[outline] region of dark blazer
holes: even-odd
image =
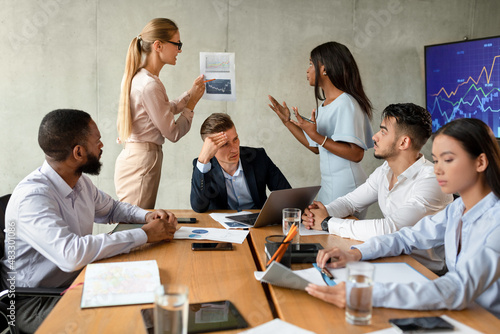
[[[292,188],[287,180],[276,165],[270,159],[263,148],[255,148],[240,146],[240,157],[242,166],[244,173],[254,205],[253,209],[261,209],[267,198],[266,191],[266,185],[271,191]],[[211,170],[204,174],[200,172],[196,165],[197,163],[197,158],[193,160],[193,170],[191,184],[191,191],[190,200],[192,209],[197,212],[204,212],[208,210],[226,210],[230,209],[228,203],[225,179],[220,165],[214,156],[210,161],[212,166]]]

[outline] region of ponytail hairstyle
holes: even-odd
[[[117,126],[118,128],[119,139],[123,142],[128,139],[132,131],[132,118],[130,108],[130,97],[131,83],[134,76],[141,67],[144,58],[151,53],[153,44],[157,39],[161,42],[169,41],[178,30],[177,25],[171,20],[164,18],[155,18],[146,25],[138,36],[133,39],[129,46],[126,58],[126,63],[121,86],[121,91],[119,103]]]
[[[445,135],[453,138],[458,141],[463,148],[470,156],[473,159],[477,158],[480,154],[484,153],[488,161],[488,165],[484,173],[487,184],[497,197],[500,197],[500,148],[492,131],[484,122],[478,119],[470,118],[463,118],[452,121],[443,126],[434,134],[434,138],[440,135]]]
[[[310,57],[315,69],[315,94],[317,107],[318,109],[318,100],[325,101],[324,91],[320,89],[319,84],[320,68],[323,64],[329,79],[336,88],[353,96],[358,103],[365,114],[371,119],[372,115],[372,105],[364,91],[358,67],[351,53],[347,47],[337,42],[328,42],[314,48],[311,52]]]

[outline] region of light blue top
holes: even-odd
[[[412,228],[404,228],[395,233],[372,238],[363,244],[354,247],[361,251],[363,260],[411,253],[412,249],[427,249],[445,244],[446,262],[449,272],[434,280],[423,283],[410,283],[406,284],[396,283],[375,283],[373,290],[373,306],[380,307],[424,310],[437,309],[463,309],[474,301],[495,315],[500,318],[500,221],[500,199],[491,192],[464,215],[465,205],[460,197],[434,216],[427,216],[422,219]],[[461,221],[463,223],[461,230],[462,240],[460,253],[457,257]]]
[[[332,102],[326,106],[321,105],[316,113],[317,130],[320,135],[327,136],[335,141],[354,143],[366,151],[374,146],[372,138],[373,134],[369,118],[362,110],[357,101],[349,94],[343,93]],[[344,159],[333,154],[309,138],[306,134],[310,147],[319,147],[321,179],[321,189],[318,196],[318,201],[327,204],[339,197],[345,195],[364,183],[367,177],[360,164]]]
[[[76,278],[80,269],[89,263],[119,254],[128,252],[132,249],[147,242],[147,234],[141,229],[135,229],[109,234],[92,235],[93,223],[109,223],[118,222],[145,223],[145,217],[148,212],[138,207],[114,200],[108,195],[96,188],[88,176],[82,174],[74,188],[70,187],[52,167],[45,161],[43,165],[22,180],[12,193],[5,215],[6,225],[5,257],[2,262],[2,276],[4,280],[13,276],[18,287],[56,287],[67,286]]]

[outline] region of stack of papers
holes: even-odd
[[[156,260],[142,261],[91,264],[87,264],[81,303],[81,308],[137,304],[154,303],[154,291],[160,284],[160,279],[158,266]]]

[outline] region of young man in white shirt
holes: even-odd
[[[39,128],[38,140],[46,158],[45,163],[20,182],[13,192],[8,204],[5,217],[6,225],[12,233],[8,233],[5,244],[7,254],[9,245],[15,247],[15,259],[5,256],[1,263],[2,284],[6,286],[8,277],[15,273],[15,287],[68,287],[85,265],[101,259],[128,252],[133,248],[146,243],[172,239],[176,230],[177,220],[173,213],[162,210],[149,212],[131,204],[116,201],[95,187],[89,177],[83,174],[98,175],[101,167],[100,159],[103,147],[99,130],[89,114],[81,110],[54,110],[44,117]],[[15,299],[16,315],[16,327],[22,331],[30,333],[34,332],[59,299],[46,297],[28,297]],[[100,223],[127,222],[132,223],[145,223],[142,228],[108,234],[92,235],[93,222]]]
[[[371,237],[395,232],[404,227],[411,227],[424,216],[437,213],[454,200],[451,194],[443,194],[436,180],[431,163],[419,152],[432,133],[432,121],[428,110],[411,103],[390,105],[383,110],[380,131],[373,136],[375,145],[374,157],[385,160],[384,164],[376,169],[370,176],[365,183],[350,193],[326,205],[316,201],[304,211],[303,222],[307,228],[321,230],[344,237],[365,241]],[[436,273],[442,273],[444,269],[444,250],[440,248],[417,252],[412,255],[423,264]],[[357,220],[343,218],[363,210],[377,201],[385,218]]]

